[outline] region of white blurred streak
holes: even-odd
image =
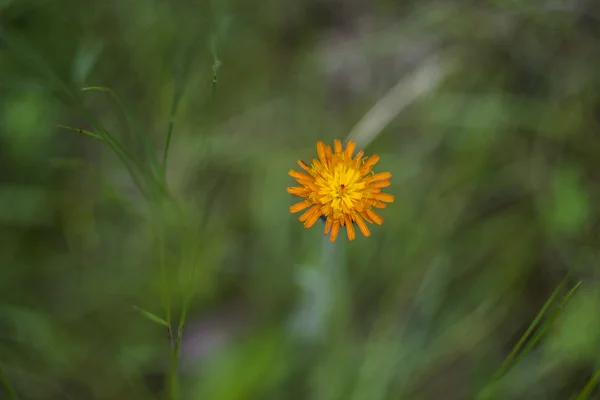
[[[401,80],[382,98],[378,101],[375,105],[358,123],[349,134],[347,139],[356,141],[360,149],[364,148],[376,138],[391,121],[410,105],[422,97],[434,91],[448,74],[451,68],[448,61],[442,61],[438,55],[433,55],[416,68],[416,71]]]

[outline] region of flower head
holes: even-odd
[[[295,213],[308,208],[299,218],[306,228],[312,227],[319,218],[324,217],[326,222],[325,236],[331,231],[330,239],[333,243],[338,235],[340,228],[345,226],[349,240],[353,240],[355,236],[354,224],[356,224],[364,236],[370,236],[370,232],[365,221],[370,223],[383,224],[383,218],[372,208],[386,208],[386,203],[394,202],[394,196],[381,192],[382,188],[390,186],[391,172],[373,173],[372,168],[379,160],[379,156],[375,154],[369,158],[364,158],[364,152],[360,151],[353,157],[356,143],[350,139],[344,150],[340,140],[336,139],[334,143],[334,149],[320,141],[317,144],[318,159],[313,159],[311,166],[298,159],[298,163],[305,172],[290,170],[289,175],[295,178],[300,186],[288,187],[287,192],[306,199],[290,207],[290,212]]]

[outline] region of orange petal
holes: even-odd
[[[314,179],[309,175],[305,173],[296,171],[295,170],[291,170],[287,173],[291,176],[297,179],[305,180],[309,180],[310,181]]]
[[[337,221],[333,222],[332,228],[330,236],[330,240],[332,243],[335,242],[339,232],[340,226],[339,220],[335,220]]]
[[[332,226],[333,221],[332,218],[327,218],[324,233],[324,235],[327,235],[329,232]]]
[[[360,215],[356,214],[354,216],[354,220],[355,220],[360,230],[365,237],[369,237],[370,235],[370,231],[367,226],[363,219]]]
[[[326,154],[328,165],[330,161],[333,154],[332,149],[330,145],[327,145],[326,148]]]
[[[306,187],[299,186],[297,187],[288,187],[287,190],[288,193],[299,196],[305,196],[307,195],[309,191]]]
[[[365,219],[364,220],[372,224],[374,223],[373,221],[368,215],[366,211],[360,213],[361,217]]]
[[[383,173],[378,173],[371,176],[370,181],[378,181],[390,179],[392,176],[393,175],[389,172],[381,172]]]
[[[387,187],[391,185],[391,181],[389,180],[385,180],[381,181],[378,181],[374,182],[369,185],[370,188],[382,188]]]
[[[356,146],[356,142],[352,140],[349,140],[347,144],[345,152],[348,159],[352,159],[352,156],[354,152]]]
[[[332,158],[331,159],[331,164],[334,166],[340,163],[342,160],[339,155],[340,154],[333,154]]]
[[[319,189],[314,182],[315,181],[301,181],[303,182],[298,182],[304,185],[314,192],[318,192]]]
[[[366,210],[367,214],[377,225],[381,225],[383,223],[383,219],[379,214],[374,211],[370,209]]]
[[[337,139],[335,139],[334,142],[334,149],[335,153],[341,153],[342,151],[342,144],[341,140]]]
[[[352,221],[348,215],[346,215],[345,218],[345,224],[347,232],[348,239],[351,241],[355,239],[355,232],[354,227]]]
[[[313,205],[313,207],[306,211],[300,216],[298,220],[302,222],[303,222],[309,219],[312,215],[312,214],[318,210],[320,206],[318,205]]]
[[[376,193],[372,196],[376,199],[385,202],[389,203],[394,202],[394,196],[386,193]]]
[[[358,152],[353,161],[354,167],[354,168],[359,169],[359,166],[360,168],[362,162],[362,158],[364,154],[364,153],[362,150]]]
[[[322,141],[318,141],[317,144],[317,153],[322,164],[326,164],[327,160],[326,153],[326,146]]]
[[[313,204],[307,201],[303,201],[291,206],[290,207],[290,212],[292,213],[296,213],[312,205]]]
[[[305,163],[305,162],[301,160],[297,160],[297,162],[301,168],[308,172],[310,174],[312,170],[310,166]]]
[[[322,214],[320,210],[321,209],[318,209],[314,211],[304,224],[305,229],[306,228],[309,228],[314,225]]]
[[[387,204],[380,202],[375,202],[372,204],[372,208],[373,207],[377,208],[382,209],[387,207]]]
[[[380,159],[379,155],[375,154],[369,158],[360,168],[360,170],[361,174],[365,175],[366,173],[370,172],[372,168]]]

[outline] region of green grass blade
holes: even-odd
[[[583,390],[582,390],[577,398],[577,400],[585,400],[589,399],[598,382],[599,379],[600,381],[600,369],[598,369],[592,377],[587,383]]]
[[[556,310],[553,311],[541,327],[535,334],[522,351],[516,359],[515,364],[519,362],[523,358],[533,349],[542,337],[548,330],[552,325],[554,321],[557,317],[566,304],[570,299],[579,287],[583,281],[580,281],[572,288],[562,300]]]
[[[163,178],[166,173],[167,164],[168,156],[174,125],[175,117],[178,111],[181,99],[183,95],[183,80],[182,75],[186,72],[181,70],[175,73],[175,85],[169,118],[169,122],[166,140],[162,158]]]
[[[150,320],[158,324],[165,326],[169,326],[168,322],[154,314],[148,311],[143,309],[136,306],[134,306],[134,309]]]
[[[101,134],[105,141],[117,155],[123,164],[124,164],[141,193],[147,196],[147,191],[134,165],[139,169],[143,170],[142,165],[120,142],[110,134],[82,104],[83,103],[77,93],[55,73],[52,67],[35,51],[23,40],[19,38],[18,34],[14,34],[5,28],[0,27],[0,41],[5,44],[7,48],[16,58],[26,65],[32,67],[44,80],[50,84],[51,89],[57,93],[57,97],[61,98],[68,105],[88,119],[94,130]]]
[[[99,91],[108,93],[114,100],[126,119],[129,129],[139,143],[143,145],[146,152],[146,155],[152,166],[156,166],[156,158],[154,153],[146,136],[142,135],[141,129],[134,118],[131,113],[116,93],[111,88],[103,86],[91,86],[89,87],[85,87],[80,90],[85,91]]]
[[[529,326],[526,332],[521,337],[508,356],[493,376],[492,378],[492,382],[496,381],[507,372],[510,367],[513,360],[519,352],[525,342],[540,322],[542,318],[560,291],[564,286],[566,282],[566,277],[557,287],[538,313],[535,319]]]
[[[56,126],[62,128],[63,128],[71,131],[86,135],[100,141],[105,141],[104,137],[100,135],[95,134],[86,130],[72,127],[65,125],[60,125],[60,124]]]

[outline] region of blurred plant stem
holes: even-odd
[[[167,400],[176,400],[180,398],[179,376],[178,371],[181,345],[190,303],[196,292],[196,288],[194,284],[199,252],[193,231],[189,224],[189,219],[176,200],[171,197],[166,197],[168,211],[157,211],[162,224],[157,224],[157,233],[159,244],[160,271],[158,276],[168,332],[170,353],[166,384],[167,388]],[[165,234],[168,230],[164,215],[174,215],[177,228],[178,241],[182,246],[179,250],[175,260],[179,268],[169,269],[167,264]],[[179,319],[176,329],[173,319],[173,303],[180,304]],[[174,209],[174,214],[169,213]]]
[[[219,65],[219,60],[215,58],[215,62],[213,64],[213,72],[212,91],[212,100],[213,108],[216,102],[216,96],[217,76],[217,72]]]
[[[178,365],[179,361],[180,349],[182,338],[183,327],[180,322],[180,325],[171,354],[168,375],[168,386],[167,384],[168,391],[167,400],[176,400],[180,398],[179,382],[178,371]],[[172,331],[171,327],[168,328]]]
[[[167,324],[168,334],[168,338],[172,347],[173,345],[171,309],[171,301],[170,288],[166,268],[166,263],[164,231],[164,225],[157,226],[155,225],[155,230],[158,241],[159,251],[159,275],[161,299],[162,301],[165,314],[165,320]]]
[[[167,164],[168,156],[174,125],[175,117],[177,113],[183,93],[183,84],[182,73],[175,73],[175,85],[169,119],[169,123],[163,155],[162,166],[163,178],[166,183],[165,175],[166,177]]]
[[[2,365],[0,363],[0,382],[4,388],[5,392],[8,394],[8,398],[12,400],[15,400],[19,399],[19,398],[16,393],[9,380]]]
[[[600,369],[598,369],[589,381],[581,392],[576,399],[577,400],[585,400],[589,399],[591,395],[597,384],[598,380],[600,380]]]

